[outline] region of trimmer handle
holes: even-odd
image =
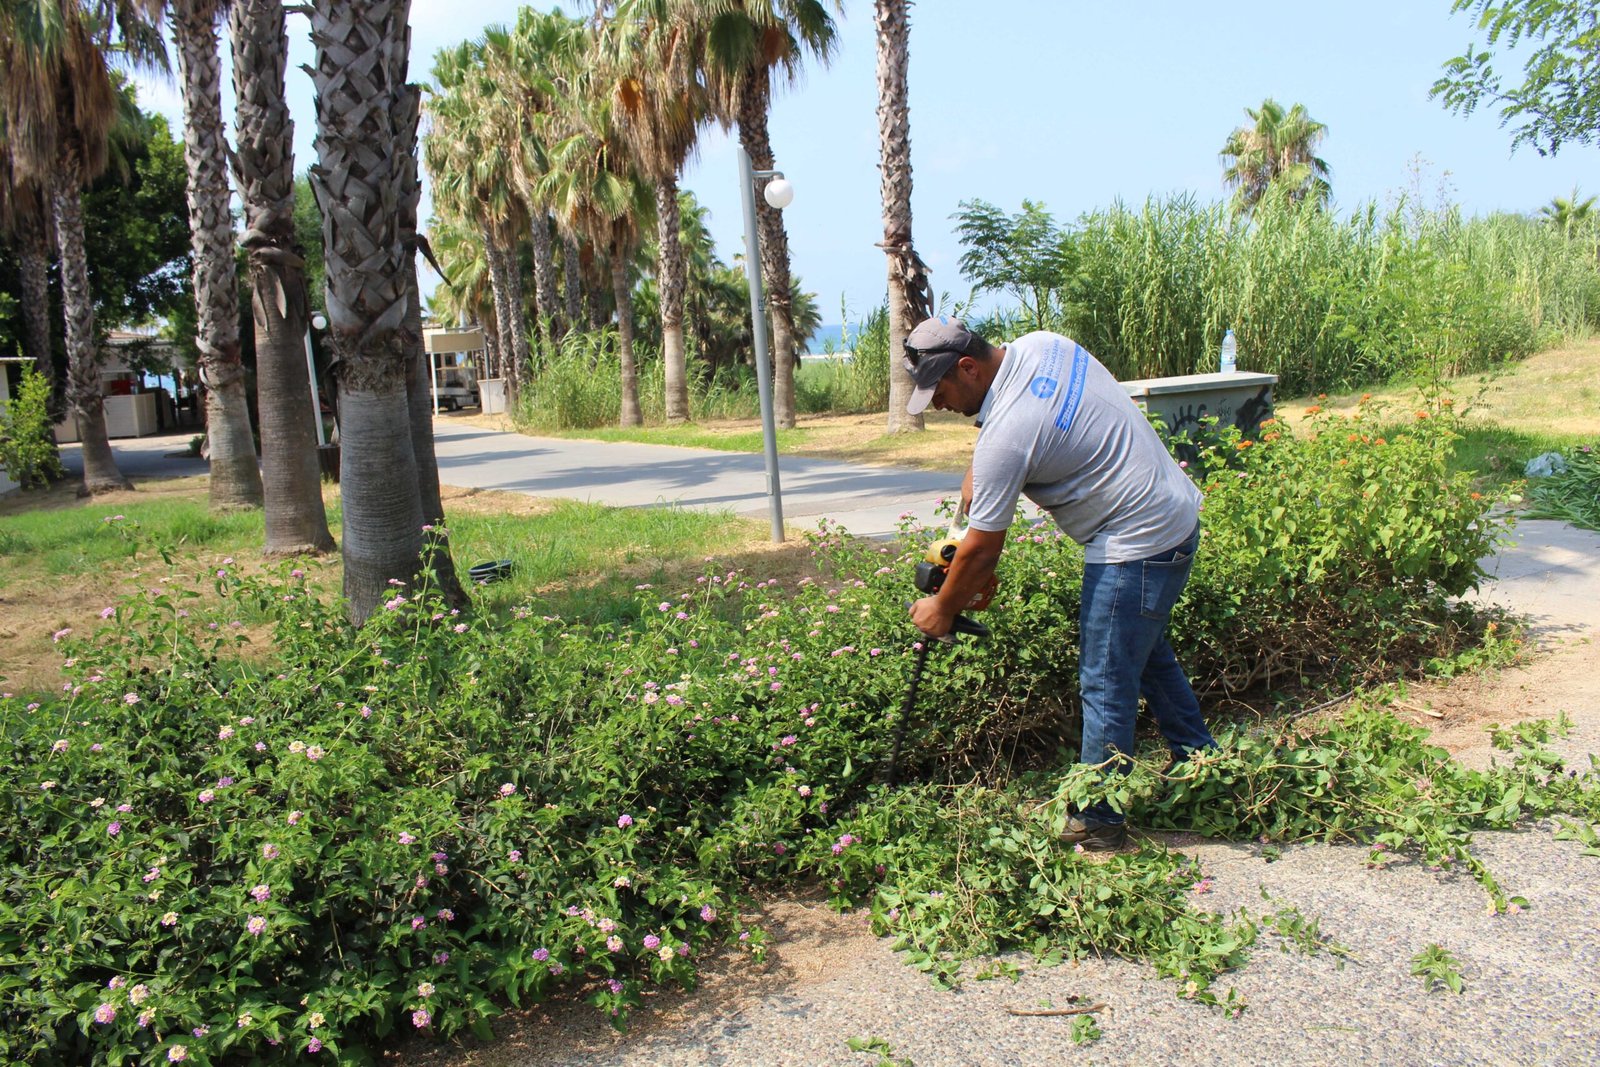
[[[952,621],[951,634],[964,634],[982,638],[990,637],[991,631],[987,625],[970,618],[965,615],[958,614]]]

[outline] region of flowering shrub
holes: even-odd
[[[914,550],[853,541],[824,524],[813,545],[826,578],[783,585],[712,566],[687,590],[641,589],[635,620],[583,624],[524,607],[503,620],[454,614],[426,590],[401,587],[361,631],[296,570],[267,581],[214,574],[225,607],[271,626],[271,652],[242,655],[239,629],[202,620],[176,585],[108,607],[98,635],[57,634],[66,659],[62,690],[46,701],[0,696],[0,720],[16,754],[0,825],[0,1055],[43,1063],[362,1057],[398,1033],[484,1032],[500,1005],[577,989],[620,1024],[647,984],[692,982],[700,957],[724,942],[760,954],[765,934],[740,919],[740,895],[749,884],[821,877],[844,899],[865,900],[936,975],[951,969],[949,950],[1013,944],[1075,952],[1094,946],[1153,959],[1196,997],[1244,952],[1252,932],[1235,920],[1174,916],[1195,879],[1178,858],[1141,854],[1093,870],[1051,857],[1052,911],[1016,912],[1036,888],[1019,871],[991,887],[993,939],[937,942],[952,886],[975,884],[954,859],[967,841],[992,858],[1046,848],[1047,822],[1014,836],[1005,828],[1022,796],[1056,788],[1010,772],[1050,762],[1072,703],[1079,554],[1052,531],[1021,523],[1013,532],[987,645],[932,655],[902,776],[976,783],[949,805],[921,785],[886,796],[876,789],[914,646],[905,615]],[[1421,420],[1416,433],[1378,442],[1327,423],[1312,436],[1220,441],[1206,483],[1206,539],[1175,639],[1202,690],[1238,688],[1252,659],[1291,649],[1276,671],[1369,673],[1358,654],[1394,665],[1463,641],[1446,599],[1470,585],[1494,530],[1481,501],[1442,474],[1447,439]],[[1145,803],[1134,782],[1119,802]]]

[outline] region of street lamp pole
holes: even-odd
[[[313,353],[311,328],[322,329],[326,327],[326,319],[319,313],[312,316],[308,323],[305,338],[305,345],[308,374],[312,403],[312,413],[319,447],[326,446],[327,442],[320,409],[321,405]]]
[[[745,225],[745,265],[751,304],[752,330],[766,466],[767,486],[773,542],[783,543],[784,534],[766,318],[766,303],[762,284],[755,193],[755,181],[775,179],[764,191],[768,202],[777,208],[785,207],[793,198],[792,188],[779,171],[754,170],[749,156],[741,145],[737,149],[741,178],[741,194]]]

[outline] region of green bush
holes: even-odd
[[[1242,960],[1255,932],[1248,917],[1213,918],[1185,907],[1192,867],[1157,848],[1095,868],[1050,847],[1061,796],[1086,789],[1061,733],[1072,700],[1079,552],[1038,525],[1013,529],[987,646],[932,655],[900,772],[913,786],[890,794],[878,787],[914,647],[903,604],[926,530],[904,552],[824,525],[813,544],[826,579],[786,583],[712,566],[684,592],[641,588],[631,617],[587,626],[524,605],[504,620],[456,615],[422,590],[402,588],[361,632],[297,570],[250,582],[217,574],[222,614],[210,620],[177,583],[108,607],[105,630],[88,638],[63,632],[64,690],[36,700],[0,697],[0,727],[14,754],[9,803],[0,812],[0,1057],[41,1063],[278,1060],[314,1051],[360,1060],[400,1033],[480,1031],[502,1006],[578,990],[619,1023],[651,984],[691,982],[702,957],[719,944],[761,952],[765,934],[740,920],[741,894],[753,884],[819,879],[842,898],[865,900],[932,974],[948,978],[961,955],[1013,946],[1071,955],[1095,949],[1153,961],[1187,995],[1238,1007],[1207,990],[1213,977]],[[1472,644],[1477,632],[1448,602],[1480,576],[1476,562],[1497,529],[1486,507],[1442,471],[1451,436],[1431,418],[1382,443],[1339,421],[1249,445],[1223,434],[1207,456],[1205,540],[1174,639],[1202,691],[1239,690],[1267,656],[1275,676],[1317,682],[1375,677]],[[1424,850],[1457,845],[1381,821],[1280,822],[1262,792],[1223,833],[1362,834],[1368,825]],[[1214,794],[1233,778],[1208,771],[1193,779],[1195,807],[1162,806],[1137,776],[1113,796],[1151,821],[1216,818]],[[244,654],[240,619],[271,622],[271,650]],[[984,895],[978,934],[952,902]],[[1277,748],[1239,746],[1252,768]],[[1019,856],[1049,864],[1037,884]]]
[[[0,409],[0,467],[24,488],[43,487],[64,476],[53,435],[53,424],[48,409],[51,393],[50,380],[28,367],[24,372],[16,396],[9,399]]]
[[[554,350],[544,349],[535,361],[514,414],[518,425],[534,431],[591,429],[618,425],[621,408],[620,370],[615,329],[609,328],[597,331],[572,331]],[[697,362],[691,358],[689,388],[691,421],[756,417],[759,403],[753,370],[744,366],[728,367],[709,379],[697,373]],[[638,342],[634,343],[641,414],[648,424],[665,422],[665,368],[655,349]]]

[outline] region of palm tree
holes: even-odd
[[[23,177],[12,157],[12,147],[3,114],[0,114],[0,234],[8,238],[16,251],[22,292],[23,352],[41,375],[55,381],[49,321],[50,305],[48,272],[51,246],[49,226],[48,192],[38,180]]]
[[[261,506],[263,490],[249,415],[239,336],[238,289],[226,145],[221,114],[221,79],[216,23],[221,0],[172,0],[170,7],[183,87],[185,160],[188,168],[188,201],[197,324],[198,371],[206,390],[210,466],[209,495],[213,510]]]
[[[715,3],[675,0],[674,8],[677,18],[705,23],[706,50],[701,67],[720,122],[737,125],[741,143],[756,170],[774,169],[775,162],[768,132],[767,120],[774,75],[794,81],[807,52],[826,64],[837,44],[837,28],[823,0],[719,0]],[[762,272],[773,323],[773,352],[781,354],[795,350],[787,234],[779,211],[758,196],[757,203]],[[781,428],[795,426],[794,361],[780,357],[774,361],[773,387],[775,419]]]
[[[1539,212],[1540,216],[1557,229],[1569,240],[1574,236],[1577,230],[1590,223],[1595,216],[1594,209],[1597,200],[1594,196],[1579,200],[1578,187],[1574,186],[1570,198],[1554,197],[1549,204],[1542,207]]]
[[[1331,197],[1330,168],[1315,152],[1328,131],[1325,125],[1312,119],[1300,103],[1287,110],[1268,97],[1258,109],[1245,109],[1253,124],[1234,129],[1219,154],[1226,167],[1223,182],[1234,189],[1234,213],[1248,215],[1272,187],[1282,188],[1295,202],[1307,200],[1322,207]]]
[[[683,322],[686,279],[684,255],[679,239],[678,178],[695,145],[701,125],[709,119],[711,103],[698,72],[699,57],[704,53],[703,23],[674,20],[671,0],[624,0],[615,19],[605,24],[602,40],[605,81],[611,86],[621,131],[647,179],[653,182],[657,220],[658,283],[665,385],[665,412],[668,423],[687,421],[689,414],[685,339]]]
[[[407,78],[409,0],[314,0],[309,12],[316,55],[312,75],[318,98],[317,159],[309,174],[321,211],[326,262],[329,339],[339,361],[344,587],[351,619],[359,624],[396,592],[389,581],[411,582],[419,568],[424,544],[424,513],[412,436],[407,381],[411,349],[402,333],[413,294],[400,208],[416,178],[411,158],[416,133]]]
[[[551,145],[549,170],[539,184],[540,195],[554,206],[557,223],[603,250],[608,263],[619,338],[621,395],[620,426],[642,426],[634,349],[630,265],[639,242],[641,223],[649,218],[653,205],[650,187],[640,174],[613,121],[612,101],[595,90],[595,82],[579,77],[564,118],[572,132]]]
[[[428,108],[431,121],[425,149],[438,200],[455,213],[475,218],[483,234],[500,337],[506,349],[507,388],[514,396],[530,364],[530,350],[522,311],[523,297],[519,259],[515,253],[518,233],[526,227],[526,216],[513,184],[512,157],[516,136],[496,114],[502,94],[484,60],[485,43],[467,42],[438,54],[433,74],[440,91],[433,94]]]
[[[230,18],[236,112],[236,170],[245,212],[245,233],[241,243],[248,255],[255,321],[266,554],[275,555],[330,552],[334,547],[322,496],[315,421],[322,416],[308,401],[310,385],[302,347],[309,317],[304,255],[294,228],[293,124],[286,100],[285,72],[287,48],[282,0],[234,0]]]
[[[548,170],[548,137],[553,115],[560,111],[565,72],[572,70],[590,41],[581,24],[556,12],[542,13],[524,7],[512,33],[491,39],[486,58],[493,77],[503,88],[495,97],[504,104],[496,109],[496,123],[510,146],[512,175],[527,214],[530,245],[535,277],[535,305],[545,341],[554,343],[576,319],[575,314],[564,314],[558,296],[551,206],[539,192],[539,182]]]
[[[899,353],[910,330],[932,313],[932,298],[927,279],[927,268],[913,248],[911,202],[912,184],[907,83],[909,23],[908,0],[875,0],[874,15],[877,31],[878,120],[880,143],[881,193],[884,230],[882,246],[888,259],[888,292],[889,352]],[[900,358],[889,358],[888,432],[921,431],[925,426],[923,414],[909,415],[905,409],[914,385]]]
[[[77,422],[82,441],[84,476],[81,491],[88,494],[130,487],[115,462],[106,433],[93,304],[85,252],[82,189],[108,166],[108,139],[119,114],[118,95],[107,62],[113,53],[124,62],[159,66],[166,62],[155,21],[158,5],[151,0],[38,0],[0,4],[0,108],[4,113],[16,175],[49,190],[59,250],[68,369],[67,409]]]

